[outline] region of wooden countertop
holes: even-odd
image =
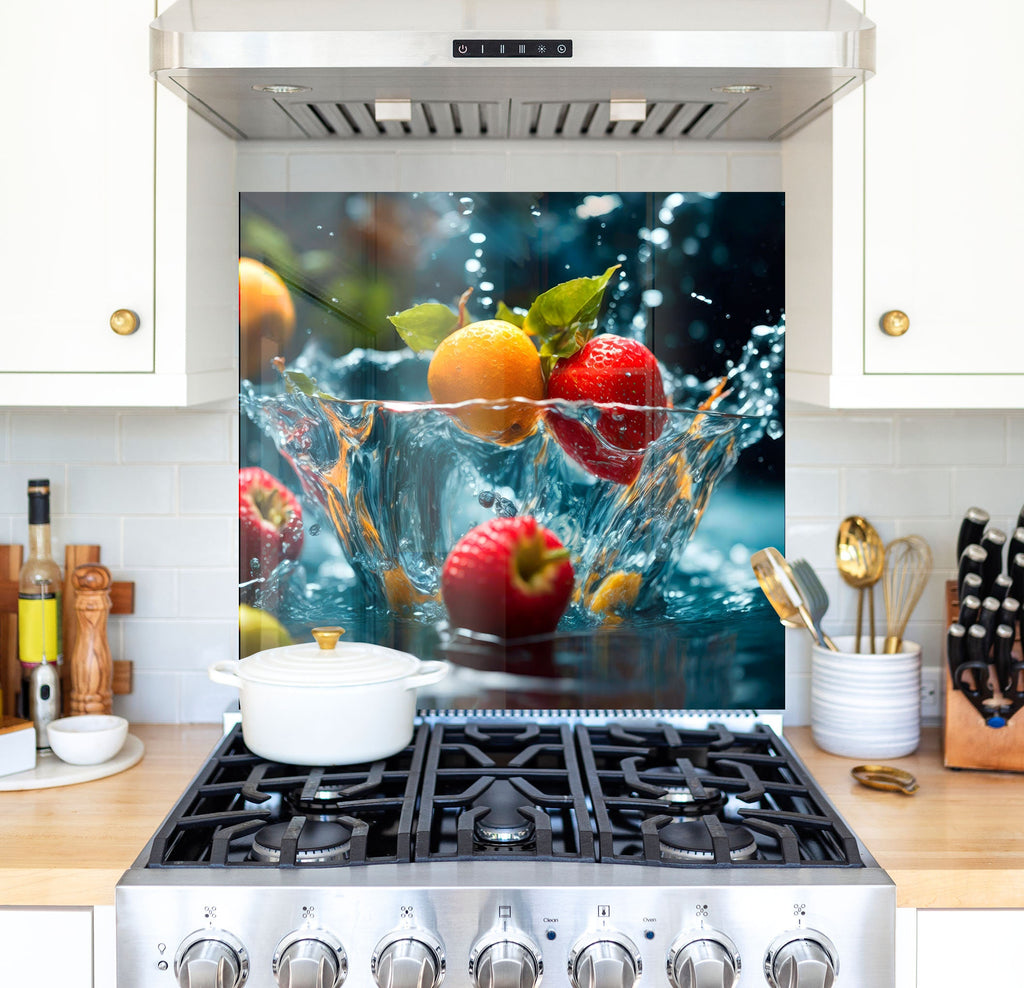
[[[914,797],[866,789],[848,774],[858,760],[830,756],[815,747],[808,728],[789,728],[784,734],[855,832],[898,885],[898,905],[922,908],[1024,908],[1024,774],[945,770],[942,765],[938,730],[926,728],[919,751],[912,756],[887,762],[915,774],[921,789]],[[141,764],[107,779],[47,790],[0,793],[0,905],[112,905],[115,884],[143,848],[221,735],[218,725],[176,726],[131,726],[147,748]]]

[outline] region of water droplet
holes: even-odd
[[[777,420],[774,419],[769,422],[766,428],[766,432],[769,437],[773,439],[780,439],[784,433],[783,425]]]
[[[476,244],[481,244],[485,242],[487,238],[485,234],[480,232],[475,232],[469,235],[470,242]]]
[[[476,273],[480,271],[481,267],[480,261],[474,258],[471,258],[466,261],[464,266],[467,273]]]
[[[654,308],[662,304],[663,300],[663,293],[655,289],[647,289],[642,294],[643,303],[649,307]]]
[[[321,528],[318,523],[313,523],[315,524],[310,525],[308,529],[309,535],[315,537],[320,534]]]

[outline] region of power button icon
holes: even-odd
[[[457,49],[460,54],[466,54],[468,51],[468,46],[464,44],[460,44]]]

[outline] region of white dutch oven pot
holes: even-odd
[[[214,663],[208,670],[212,681],[239,688],[243,739],[252,752],[270,760],[304,766],[353,764],[383,758],[402,750],[411,740],[416,707],[416,688],[440,681],[448,673],[448,662],[423,661],[410,654],[368,643],[337,643],[342,628],[319,628],[312,630],[317,641],[260,651],[237,662],[230,660]]]

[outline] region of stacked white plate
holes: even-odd
[[[920,739],[920,645],[904,641],[901,653],[891,655],[850,652],[854,645],[853,635],[834,639],[840,651],[834,652],[816,646],[812,649],[811,701],[810,707],[812,734],[819,747],[834,754],[862,759],[884,759],[905,756],[916,750]],[[875,647],[880,651],[883,643],[880,638]]]

